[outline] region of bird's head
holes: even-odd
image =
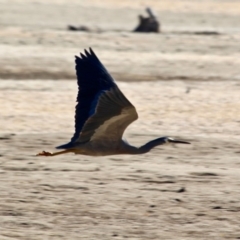
[[[165,137],[165,141],[166,143],[181,144],[191,144],[191,143],[184,141],[178,140],[173,138]]]

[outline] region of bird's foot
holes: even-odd
[[[38,156],[52,156],[54,155],[50,152],[43,151],[37,154],[35,155]]]

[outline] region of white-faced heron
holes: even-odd
[[[124,95],[120,90],[114,80],[97,57],[91,48],[89,51],[85,50],[85,55],[80,52],[80,57],[76,56],[76,72],[79,89],[77,97],[77,102],[75,114],[75,132],[70,142],[66,144],[57,147],[57,149],[65,149],[58,152],[52,153],[44,151],[36,155],[41,156],[54,156],[67,153],[71,153],[95,156],[101,156],[123,154],[141,154],[149,152],[154,147],[167,143],[174,143],[189,144],[188,142],[172,139],[174,138],[164,137],[158,138],[151,141],[140,147],[137,147],[130,145],[122,139],[123,134],[126,128],[139,117],[135,108]]]

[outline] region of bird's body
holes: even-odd
[[[149,142],[141,147],[136,147],[132,146],[122,139],[123,134],[126,128],[134,121],[138,118],[138,116],[135,108],[124,95],[120,90],[110,75],[92,50],[91,48],[89,51],[85,50],[85,55],[81,54],[81,58],[76,55],[76,71],[79,89],[77,98],[77,102],[75,114],[75,132],[70,142],[66,144],[57,147],[57,149],[64,149],[63,151],[52,153],[46,152],[44,151],[36,155],[39,156],[53,156],[70,152],[77,154],[96,156],[102,156],[120,154],[142,154],[148,152],[154,147],[168,142],[188,144],[188,142],[180,141],[165,137],[159,138]]]
[[[133,154],[137,154],[137,148],[133,146],[128,145],[125,141],[121,140],[119,143],[118,141],[112,142],[114,141],[100,142],[90,141],[86,143],[82,144],[75,144],[77,145],[72,148],[73,149],[73,153],[77,154],[93,156],[105,156],[119,154],[127,154],[131,152]]]

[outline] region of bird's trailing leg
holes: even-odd
[[[67,153],[72,152],[72,150],[68,149],[70,150],[65,150],[57,152],[52,153],[50,152],[43,151],[37,154],[36,156],[54,156]]]

